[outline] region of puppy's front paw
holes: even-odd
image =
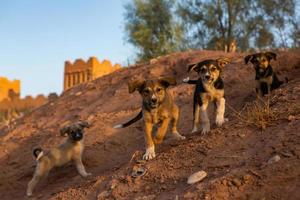
[[[204,124],[203,126],[202,133],[201,131],[202,135],[203,135],[209,132],[210,130],[210,125],[208,124]]]
[[[186,78],[182,80],[185,84],[186,83],[190,80],[188,76],[187,78]]]
[[[191,132],[192,133],[194,133],[198,132],[198,128],[196,127],[195,126]]]
[[[224,117],[222,116],[217,116],[216,118],[216,122],[215,122],[218,127],[222,126],[222,125],[225,121]]]
[[[92,175],[92,173],[86,173],[82,174],[83,177],[87,177]]]
[[[154,146],[152,147],[150,147],[146,149],[146,153],[143,155],[143,159],[145,160],[149,160],[155,158],[156,155],[155,154]]]
[[[32,197],[32,192],[28,191],[27,191],[26,195],[29,197]]]
[[[91,176],[93,174],[91,173],[87,173],[87,176]]]
[[[173,137],[178,140],[182,140],[186,139],[186,137],[181,135],[181,134],[177,132],[173,132]]]

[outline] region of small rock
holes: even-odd
[[[188,192],[184,194],[183,198],[186,199],[193,199],[198,196],[197,195],[197,194],[190,192]]]
[[[101,192],[99,195],[98,193],[97,199],[99,200],[103,200],[107,199],[108,196],[109,198],[109,192],[108,191],[105,191]]]
[[[288,151],[282,151],[281,154],[282,156],[287,157],[292,157],[293,155],[294,154]]]
[[[224,179],[220,182],[225,186],[227,186],[227,181],[228,180]]]
[[[93,83],[89,82],[87,85],[87,89],[89,90],[93,90],[96,89],[96,85]]]
[[[236,185],[234,186],[240,187],[242,185],[239,179],[236,178],[232,180],[233,185]]]
[[[117,181],[119,180],[114,179],[112,180],[111,180],[110,184],[110,188],[113,189],[115,189],[117,186],[119,182]]]
[[[265,122],[262,122],[261,125],[261,129],[264,130],[265,130],[267,126]]]
[[[88,116],[87,120],[90,124],[95,118],[95,115],[92,114]]]
[[[161,188],[162,190],[166,190],[167,188],[167,186],[166,185],[162,185]]]
[[[247,174],[243,176],[243,181],[246,183],[250,181],[251,179],[251,175]]]
[[[289,115],[288,117],[288,121],[292,122],[292,121],[296,120],[296,117],[293,115]]]
[[[156,197],[156,195],[149,195],[147,196],[137,197],[133,200],[154,200]]]
[[[131,176],[127,175],[125,178],[126,182],[127,180],[127,183],[131,184],[129,183],[132,183],[132,179]]]
[[[83,93],[80,91],[76,93],[75,96],[79,96]]]
[[[152,190],[151,189],[151,187],[149,186],[145,186],[145,190],[148,191]]]
[[[197,172],[189,176],[187,183],[189,184],[193,184],[202,180],[207,176],[207,173],[204,171],[201,171]]]
[[[276,155],[274,156],[268,160],[268,164],[272,164],[279,161],[281,159],[279,155]]]

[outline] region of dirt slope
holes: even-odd
[[[57,100],[44,105],[18,121],[14,129],[9,131],[2,127],[0,138],[0,189],[1,199],[24,199],[27,184],[33,174],[35,163],[31,153],[33,148],[37,146],[49,148],[62,142],[63,138],[59,137],[59,128],[65,124],[79,119],[88,120],[92,123],[92,127],[86,131],[86,147],[83,158],[87,171],[93,173],[93,177],[86,179],[81,178],[72,164],[52,170],[48,177],[35,189],[36,199],[182,199],[297,199],[300,195],[300,100],[300,51],[278,52],[278,60],[272,63],[281,78],[288,77],[290,82],[271,94],[271,110],[277,114],[271,126],[262,131],[241,121],[235,112],[241,110],[245,105],[255,99],[253,88],[254,84],[254,72],[251,66],[243,65],[243,54],[228,54],[210,51],[191,51],[182,53],[177,53],[160,58],[156,63],[125,68],[91,82],[68,90]],[[126,82],[135,76],[148,77],[166,76],[175,76],[180,85],[171,88],[181,111],[179,130],[182,134],[187,136],[187,140],[180,142],[168,139],[161,145],[157,147],[158,158],[147,162],[140,161],[144,148],[142,121],[137,123],[126,129],[117,130],[110,128],[115,124],[126,121],[138,112],[141,100],[138,94],[128,94]],[[226,116],[230,120],[221,128],[212,127],[212,132],[204,136],[197,134],[190,134],[192,123],[192,102],[193,86],[180,83],[187,76],[185,64],[209,58],[225,56],[232,58],[233,63],[227,66],[223,74],[226,90]],[[200,170],[208,171],[208,176],[201,183],[190,185],[186,184],[187,177],[192,173]],[[132,170],[138,166],[148,169],[146,175],[135,179],[131,177]],[[266,164],[273,155],[279,155],[281,160],[272,164]]]

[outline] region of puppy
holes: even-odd
[[[32,196],[32,192],[36,185],[42,178],[46,176],[53,167],[62,166],[70,161],[74,161],[78,171],[81,176],[85,177],[92,174],[86,172],[84,166],[82,162],[82,153],[84,148],[83,141],[83,129],[87,127],[88,129],[90,125],[86,122],[79,122],[65,127],[60,130],[61,135],[64,136],[67,132],[68,138],[66,142],[57,147],[53,148],[48,152],[44,152],[41,148],[34,149],[33,154],[36,158],[37,164],[32,180],[28,183],[27,192],[27,196]]]
[[[172,85],[176,85],[176,80],[172,78],[161,78],[154,80],[135,80],[128,83],[129,93],[132,93],[137,90],[140,94],[142,98],[142,109],[138,115],[134,118],[126,123],[115,126],[114,128],[123,128],[128,126],[137,121],[143,117],[145,126],[145,130],[146,152],[143,156],[143,159],[149,160],[155,157],[155,148],[154,144],[160,144],[163,140],[168,128],[169,123],[172,122],[172,132],[173,136],[177,139],[186,139],[177,130],[177,124],[179,116],[179,110],[177,106],[174,102],[172,95],[167,91],[167,88]],[[153,139],[152,134],[153,129],[158,125],[156,136]]]
[[[244,58],[245,64],[246,64],[250,61],[253,65],[255,69],[256,75],[255,73],[256,88],[255,86],[257,95],[261,97],[267,94],[270,94],[271,91],[279,87],[283,84],[283,83],[284,82],[279,80],[270,63],[272,59],[276,60],[276,54],[272,52],[268,52],[264,53],[258,53],[249,55]]]
[[[193,123],[193,128],[192,133],[197,132],[198,130],[199,117],[199,113],[201,110],[202,130],[202,135],[210,131],[210,123],[209,118],[207,112],[207,108],[210,102],[214,102],[216,106],[216,115],[215,122],[217,126],[221,126],[224,122],[225,105],[224,90],[224,84],[222,79],[220,75],[223,68],[229,63],[229,59],[225,58],[221,58],[216,60],[209,59],[201,62],[188,65],[188,73],[192,70],[196,71],[199,76],[198,80],[191,80],[188,78],[184,79],[183,82],[196,85],[194,93],[193,114],[194,118]]]

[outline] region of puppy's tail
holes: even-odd
[[[129,126],[142,118],[143,114],[142,115],[142,110],[141,110],[136,117],[135,117],[127,122],[123,124],[119,124],[113,127],[113,128],[117,128],[115,129],[120,128],[124,128]]]
[[[38,147],[39,148],[35,148],[33,151],[33,154],[37,161],[43,156],[43,152],[42,148]]]

